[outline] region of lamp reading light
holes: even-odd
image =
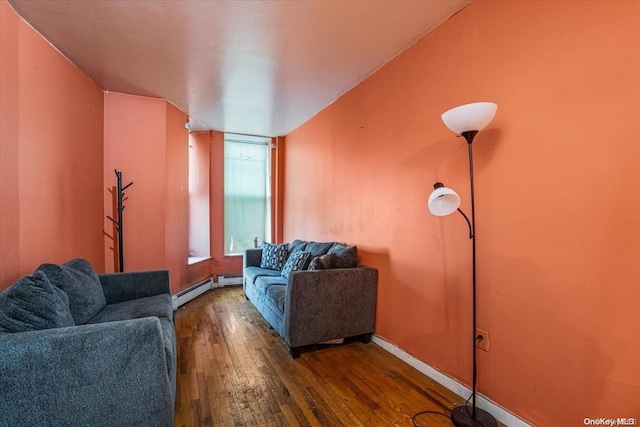
[[[438,182],[434,184],[434,190],[431,194],[428,200],[428,208],[431,213],[436,216],[445,216],[450,214],[457,210],[461,204],[461,200],[457,193],[453,190],[444,186],[442,183]]]
[[[429,211],[436,216],[446,216],[457,210],[465,219],[469,227],[469,234],[472,241],[473,303],[472,347],[473,351],[473,364],[471,405],[456,406],[451,413],[451,420],[456,427],[464,427],[480,426],[487,427],[496,427],[497,423],[494,417],[488,412],[476,407],[477,366],[476,327],[476,243],[474,188],[472,148],[472,143],[477,133],[488,125],[496,115],[497,105],[490,102],[478,102],[460,106],[447,111],[441,116],[444,123],[448,128],[457,134],[464,137],[468,144],[468,149],[470,180],[471,221],[459,207],[461,202],[457,193],[439,182],[434,184],[434,189],[428,200]]]

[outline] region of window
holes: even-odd
[[[269,138],[251,137],[229,134],[225,134],[224,159],[224,232],[225,255],[233,255],[242,254],[245,249],[261,246],[262,241],[270,239],[270,193]]]

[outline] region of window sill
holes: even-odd
[[[189,256],[191,257],[188,257],[188,266],[190,267],[195,265],[212,259],[212,257],[211,256],[207,256],[193,257]]]
[[[243,253],[232,253],[228,254],[225,254],[224,257],[229,258],[233,258],[242,257],[243,255]]]

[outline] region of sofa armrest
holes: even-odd
[[[167,367],[159,318],[148,317],[140,319],[0,335],[0,415],[2,425],[113,426],[173,426],[173,401]]]
[[[169,272],[166,270],[156,270],[152,271],[145,271],[116,273],[98,274],[103,290],[107,304],[112,304],[140,298],[148,297],[166,293],[170,293],[170,285]]]
[[[376,303],[378,270],[365,266],[360,266],[355,268],[334,269],[315,271],[303,271],[293,272],[289,278],[285,302],[284,323],[284,337],[290,347],[298,347],[336,339],[371,333],[374,331]]]
[[[254,266],[256,267],[260,267],[261,260],[262,254],[262,248],[252,248],[250,249],[246,249],[244,253],[243,260],[243,271],[248,267]]]

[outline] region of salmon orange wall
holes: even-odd
[[[466,224],[458,214],[440,219],[429,214],[426,203],[435,180],[457,189],[463,200],[462,208],[469,211],[467,144],[446,129],[439,116],[447,109],[470,102],[491,100],[499,105],[496,119],[474,141],[478,264],[478,326],[490,332],[490,352],[479,352],[479,392],[523,418],[540,426],[578,426],[588,417],[640,417],[640,286],[640,144],[636,141],[640,126],[640,2],[538,2],[476,1],[443,24],[286,138],[284,239],[339,240],[359,246],[361,261],[380,269],[376,334],[441,371],[469,385],[471,380],[471,248]]]
[[[211,231],[211,202],[213,195],[211,188],[212,173],[211,168],[211,160],[212,132],[191,132],[189,136],[190,154],[194,155],[195,170],[190,172],[195,172],[193,187],[190,181],[189,214],[189,256],[201,256],[212,253],[212,242],[214,237]],[[197,283],[213,275],[213,259],[209,259],[187,266],[187,281],[189,285]],[[189,168],[193,167],[190,162]],[[202,227],[203,222],[207,225]],[[203,234],[208,231],[208,235]],[[203,211],[207,212],[206,216]]]
[[[211,240],[212,274],[216,275],[227,274],[237,274],[242,272],[242,256],[224,256],[224,133],[213,131],[211,134],[211,178],[210,186],[211,194],[210,224]]]
[[[166,101],[166,151],[165,164],[166,176],[165,189],[166,193],[165,204],[165,255],[171,274],[172,288],[177,291],[187,287],[186,271],[188,260],[188,234],[189,212],[188,175],[188,131],[184,128],[189,119],[186,114]]]
[[[104,260],[102,232],[103,95],[102,89],[90,80],[20,18],[5,1],[0,1],[0,93],[1,125],[0,142],[0,289],[6,288],[17,278],[32,271],[42,262],[63,262],[75,257],[82,257],[89,260],[97,271],[104,271]]]
[[[284,194],[285,172],[285,137],[272,138],[270,158],[271,166],[271,241],[275,243],[283,242],[283,234]]]
[[[165,238],[166,132],[166,101],[159,99],[142,97],[110,92],[106,92],[104,98],[104,136],[105,140],[104,161],[104,187],[105,231],[114,238],[112,223],[106,219],[106,215],[114,216],[112,191],[116,184],[115,169],[122,172],[123,185],[134,182],[125,192],[125,209],[123,215],[124,269],[129,271],[167,268],[165,261]],[[114,244],[117,248],[117,241],[106,238],[105,260],[107,271],[113,271],[117,268],[114,262]]]
[[[170,269],[172,291],[177,291],[186,287],[186,269],[188,253],[188,203],[187,198],[188,134],[184,126],[187,116],[165,100],[108,92],[105,95],[105,134],[104,179],[106,184],[104,189],[105,233],[113,237],[113,227],[105,215],[113,215],[113,201],[110,189],[116,185],[115,168],[123,173],[123,185],[134,182],[125,192],[124,231],[124,271],[159,269]],[[106,236],[105,260],[109,271],[114,270],[114,241]]]

